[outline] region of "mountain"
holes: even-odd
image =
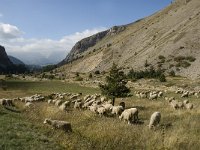
[[[24,63],[20,60],[17,58],[12,56],[8,56],[8,57],[13,64],[18,65],[24,65]]]
[[[23,73],[27,71],[28,71],[25,65],[23,64],[14,64],[9,58],[6,52],[4,47],[2,46],[0,46],[0,74],[3,73]]]
[[[98,70],[102,71],[107,70],[112,66],[113,62],[125,69],[129,69],[132,68],[136,70],[143,70],[145,62],[157,68],[161,67],[167,70],[166,73],[173,70],[178,75],[194,78],[198,78],[200,74],[200,65],[199,67],[200,59],[200,41],[199,43],[200,35],[200,0],[175,0],[171,5],[156,13],[148,17],[139,20],[133,23],[123,26],[116,26],[108,30],[84,39],[78,42],[64,60],[60,63],[65,70],[65,71],[78,72],[88,72]]]
[[[7,53],[6,52],[4,47],[0,45],[0,72],[4,72],[8,69],[6,68],[13,66],[13,64],[8,57]]]

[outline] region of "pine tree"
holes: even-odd
[[[123,71],[119,71],[121,70],[116,66],[118,65],[114,64],[113,65],[110,71],[109,76],[106,77],[106,84],[100,84],[99,86],[102,92],[102,94],[107,96],[113,99],[113,103],[114,105],[114,101],[115,97],[126,97],[130,91],[130,89],[126,87],[126,82],[127,84],[126,77],[126,76]]]

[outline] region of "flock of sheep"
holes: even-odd
[[[50,105],[55,105],[59,109],[62,111],[67,111],[68,109],[73,107],[74,109],[85,110],[89,110],[94,113],[99,115],[100,117],[105,116],[117,116],[120,120],[124,120],[125,121],[129,124],[133,123],[137,123],[139,120],[139,110],[136,108],[125,108],[125,104],[126,103],[122,102],[118,105],[117,106],[112,104],[112,101],[98,94],[82,96],[82,93],[75,94],[67,93],[52,93],[46,97],[36,94],[32,96],[14,99],[0,99],[0,104],[6,106],[13,106],[13,101],[19,100],[25,103],[24,107],[29,108],[34,107],[34,102],[45,101]],[[136,97],[144,99],[145,98],[152,100],[159,98],[163,98],[169,102],[170,106],[175,109],[185,108],[188,109],[193,109],[193,104],[188,101],[190,100],[178,101],[173,97],[167,98],[169,97],[164,97],[164,93],[160,91],[146,91],[148,92],[141,91],[143,92],[136,91],[135,94]],[[47,124],[51,125],[53,128],[57,128],[62,129],[67,132],[71,132],[72,130],[71,123],[64,121],[57,120],[45,119],[44,123]],[[161,113],[159,112],[154,112],[151,116],[150,118],[149,125],[148,125],[150,129],[159,125],[161,118]],[[187,97],[187,98],[192,95],[198,96],[198,92],[191,92],[178,89],[175,93],[178,94],[182,94],[181,96],[182,98]],[[47,97],[49,98],[47,101]]]

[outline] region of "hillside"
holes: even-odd
[[[0,72],[3,72],[7,70],[7,68],[13,65],[9,58],[8,57],[7,53],[6,52],[4,47],[2,46],[0,46]]]
[[[24,63],[20,60],[17,58],[12,56],[8,56],[11,62],[16,65],[24,65]]]
[[[140,70],[144,68],[144,63],[147,62],[155,67],[161,67],[168,70],[166,72],[173,70],[177,73],[176,74],[192,78],[198,78],[200,73],[200,68],[199,64],[200,60],[200,52],[199,54],[200,45],[199,41],[200,37],[200,0],[177,0],[171,4],[171,5],[160,11],[150,16],[124,26],[118,27],[116,26],[99,34],[105,33],[99,38],[93,38],[98,36],[98,34],[89,37],[78,42],[67,56],[65,60],[63,60],[61,64],[67,64],[61,67],[61,70],[73,72],[88,72],[98,70],[102,71],[110,68],[113,62],[127,69],[132,68],[136,70]],[[92,45],[87,43],[94,39],[98,39],[92,42]]]

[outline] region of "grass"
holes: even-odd
[[[36,105],[35,109],[25,110],[23,106],[25,105],[20,102],[15,102],[16,108],[11,108],[18,111],[11,111],[0,106],[0,145],[1,145],[0,149],[79,149],[87,150],[102,149],[142,149],[146,149],[150,150],[159,149],[179,149],[194,150],[199,149],[200,144],[199,140],[200,130],[199,121],[200,123],[200,117],[199,100],[194,97],[190,98],[190,101],[195,104],[196,108],[190,111],[184,110],[178,110],[176,111],[171,108],[166,101],[161,98],[155,101],[150,101],[146,99],[137,99],[135,96],[125,99],[126,107],[137,107],[139,110],[139,117],[141,121],[141,124],[137,124],[129,125],[115,117],[100,117],[87,110],[82,111],[69,108],[67,113],[60,111],[55,105],[49,105],[45,102],[41,102],[34,104]],[[22,92],[26,94],[31,94],[40,92],[46,94],[51,91],[58,92],[83,92],[84,94],[100,92],[97,89],[82,87],[76,84],[57,82],[32,82],[10,81],[7,83],[8,87],[8,91],[1,91],[0,96],[4,94],[13,93],[11,94]],[[51,127],[44,125],[43,122],[45,118],[49,118],[69,121],[72,125],[73,133],[67,134],[59,130],[52,130]],[[149,130],[146,125],[149,123],[149,118],[154,111],[160,111],[162,116],[161,124],[164,125],[171,124],[171,126],[167,127],[163,130],[161,126],[155,130]],[[180,95],[169,92],[167,95],[168,97],[173,96],[180,100]],[[120,99],[116,99],[116,104],[120,104]],[[177,79],[172,82],[180,81]]]

